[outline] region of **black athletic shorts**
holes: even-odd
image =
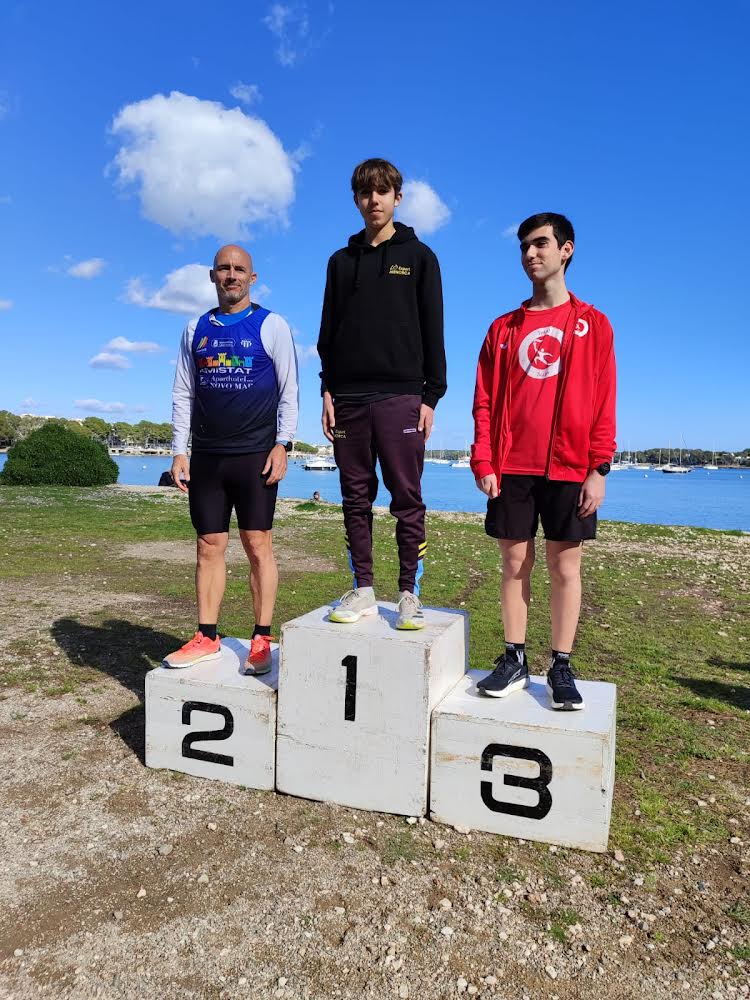
[[[272,528],[278,484],[267,486],[261,473],[268,455],[268,450],[259,453],[237,454],[193,453],[190,463],[189,504],[192,524],[199,535],[228,532],[232,508],[235,509],[239,528],[245,530],[268,530]]]
[[[597,519],[596,512],[582,519],[578,517],[578,499],[582,483],[551,481],[541,476],[502,474],[499,497],[488,500],[485,527],[487,534],[498,539],[527,540],[535,537],[541,518],[545,539],[552,541],[574,542],[595,539]]]

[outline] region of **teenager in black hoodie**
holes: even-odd
[[[377,611],[373,587],[372,542],[372,505],[377,493],[376,460],[380,460],[384,483],[391,494],[390,512],[397,518],[396,534],[400,560],[398,629],[419,629],[425,625],[418,594],[426,546],[421,483],[425,443],[431,432],[435,406],[447,389],[443,331],[442,287],[438,262],[431,250],[418,240],[412,228],[393,222],[394,211],[401,199],[402,175],[388,160],[370,159],[356,167],[352,177],[352,192],[366,226],[329,259],[318,349],[322,365],[323,431],[332,444],[340,475],[347,546],[354,586],[331,612],[330,621],[349,624]]]

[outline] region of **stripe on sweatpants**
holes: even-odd
[[[414,589],[414,594],[418,597],[420,593],[420,580],[423,574],[423,560],[420,558],[417,565],[417,570],[415,578]]]

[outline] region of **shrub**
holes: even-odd
[[[108,454],[105,446],[99,442],[74,432],[57,422],[50,421],[13,445],[9,451],[0,479],[4,485],[48,485],[93,486],[109,484],[117,481],[118,467]]]

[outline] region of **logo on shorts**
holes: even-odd
[[[346,439],[346,432],[344,429],[334,428],[333,433],[333,438],[341,440]]]
[[[411,268],[408,266],[404,266],[395,264],[391,264],[389,271],[389,275],[404,276],[410,276],[411,272]]]
[[[520,344],[518,354],[519,364],[527,376],[537,379],[544,379],[556,376],[560,372],[561,350],[563,332],[558,328],[550,326],[537,329],[529,333]]]
[[[413,427],[408,427],[410,428],[405,428],[403,431],[404,434],[415,433],[417,432],[417,428]]]

